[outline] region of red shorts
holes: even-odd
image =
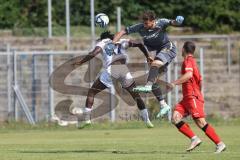
[[[174,111],[178,111],[183,117],[185,117],[189,115],[191,115],[193,119],[194,118],[203,118],[205,117],[204,108],[204,102],[199,100],[195,97],[187,97],[189,98],[185,98],[177,104],[176,105]]]

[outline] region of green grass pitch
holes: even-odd
[[[152,160],[156,159],[161,160],[227,160],[240,160],[240,123],[224,123],[220,125],[222,123],[212,123],[216,130],[227,145],[227,149],[224,153],[216,155],[213,153],[215,149],[215,145],[206,137],[202,131],[196,128],[194,124],[190,124],[203,141],[202,145],[190,153],[186,153],[185,150],[189,144],[189,140],[179,133],[176,128],[167,122],[155,122],[155,129],[148,129],[140,122],[110,124],[98,124],[94,125],[89,128],[80,130],[70,127],[61,128],[54,125],[47,126],[41,126],[31,127],[27,125],[0,125],[0,159],[3,160]]]

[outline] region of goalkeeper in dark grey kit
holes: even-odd
[[[160,117],[166,114],[170,111],[170,107],[164,100],[161,90],[156,83],[158,77],[162,72],[166,72],[168,66],[176,56],[176,47],[169,39],[166,32],[166,28],[171,25],[172,26],[179,26],[184,22],[184,17],[178,15],[175,20],[165,19],[167,18],[162,18],[158,19],[153,11],[145,11],[142,16],[142,23],[140,23],[127,27],[116,34],[112,42],[115,43],[124,35],[134,33],[139,33],[142,38],[145,45],[149,51],[156,51],[156,55],[153,60],[149,55],[146,61],[151,62],[151,65],[146,85],[142,86],[138,86],[132,90],[136,92],[146,92],[144,93],[153,92],[160,104],[160,111],[156,117]]]

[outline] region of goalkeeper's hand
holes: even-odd
[[[175,20],[178,24],[179,25],[181,25],[183,22],[184,21],[184,17],[182,16],[177,16]]]

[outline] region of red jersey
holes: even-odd
[[[182,84],[183,99],[184,98],[190,97],[194,96],[198,98],[199,100],[204,101],[201,91],[201,84],[202,78],[200,74],[195,60],[193,56],[191,55],[187,55],[184,60],[182,65],[181,72],[183,74],[185,74],[187,72],[193,72],[193,76],[186,82]]]

